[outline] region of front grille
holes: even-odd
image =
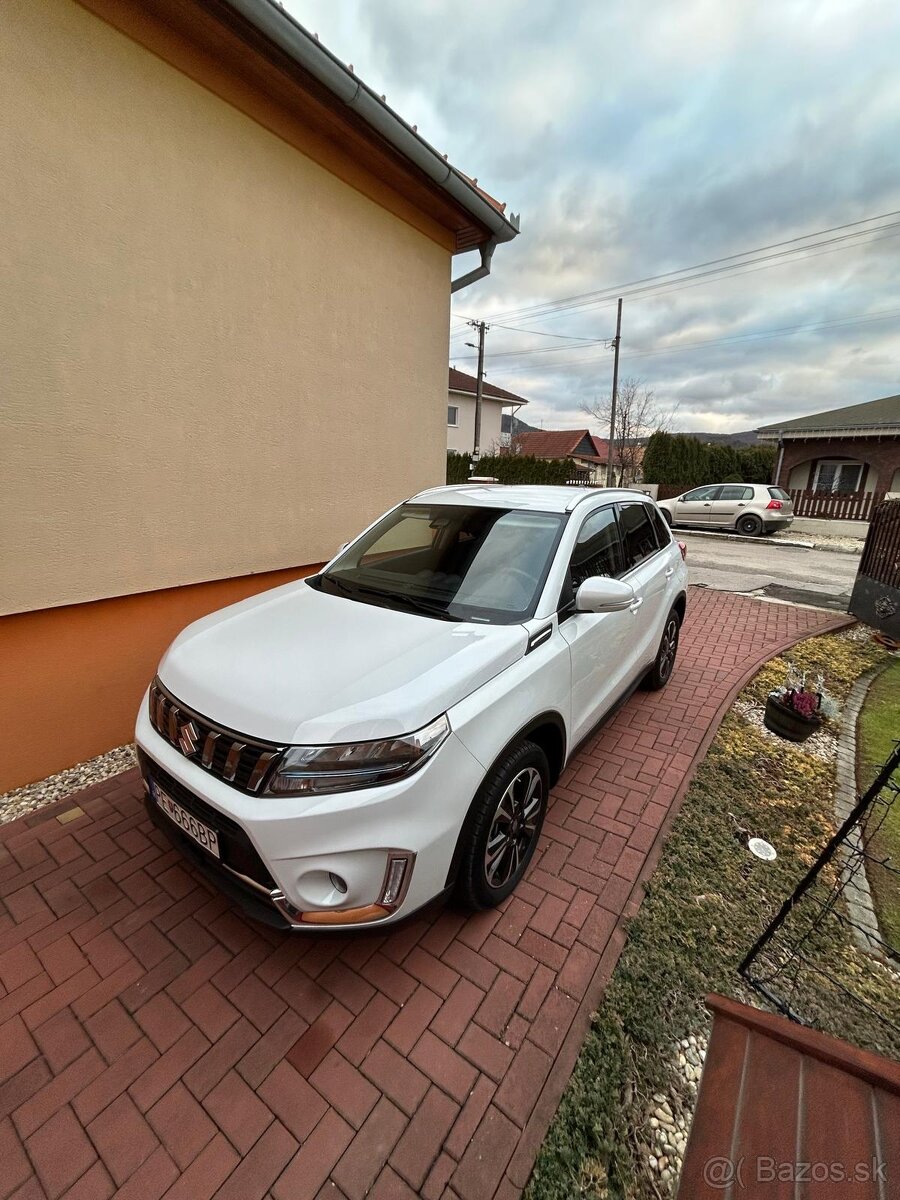
[[[221,860],[233,871],[254,881],[270,891],[277,886],[256,849],[239,823],[208,804],[169,774],[139,749],[138,754],[140,768],[144,778],[157,784],[175,801],[200,821],[214,829],[218,835]],[[166,827],[171,826],[170,833],[182,848],[190,851],[192,856],[201,858],[205,866],[214,869],[217,865],[216,860],[185,835],[167,817],[163,817]]]
[[[178,701],[155,679],[150,687],[149,712],[151,723],[158,734],[183,755],[221,781],[242,791],[253,793],[259,792],[285,747],[251,738],[215,724]]]

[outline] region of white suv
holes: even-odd
[[[426,491],[395,507],[348,545],[317,575],[263,593],[200,620],[184,631],[166,652],[138,715],[136,736],[150,814],[185,853],[253,916],[283,928],[318,929],[398,920],[446,892],[471,909],[496,905],[517,886],[535,849],[552,786],[578,743],[638,683],[661,689],[672,672],[687,595],[683,552],[652,500],[627,490],[462,485]]]

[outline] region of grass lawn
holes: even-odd
[[[866,788],[900,736],[900,661],[895,661],[872,684],[861,711],[858,729],[858,784],[861,791]],[[892,946],[900,948],[900,877],[869,863],[867,871],[883,936]],[[868,850],[882,858],[889,858],[894,866],[900,869],[900,799],[894,801],[883,822],[868,840]]]
[[[817,735],[817,747],[784,742],[759,727],[759,712],[770,689],[783,681],[788,661],[814,678],[823,673],[829,691],[843,704],[855,678],[887,656],[881,648],[852,631],[810,639],[768,664],[745,689],[723,723],[686,796],[638,914],[630,924],[626,944],[538,1158],[526,1192],[526,1200],[654,1200],[674,1194],[676,1167],[668,1179],[652,1166],[654,1113],[663,1097],[676,1121],[691,1119],[697,1087],[677,1065],[679,1043],[693,1036],[702,1042],[710,1024],[702,999],[711,990],[761,1004],[736,972],[743,955],[799,881],[835,827],[833,739]],[[786,979],[780,972],[788,958],[783,947],[773,947],[774,986],[819,1027],[882,1052],[900,1053],[864,1006],[854,1013],[844,996],[818,978]],[[900,1022],[900,992],[896,980],[855,947],[843,923],[831,918],[806,933],[805,950],[836,979],[849,983],[874,1006]],[[779,855],[773,863],[756,860],[737,838],[739,828],[772,841]],[[822,879],[811,907],[816,913],[834,877]],[[811,917],[805,902],[795,910],[799,921]]]

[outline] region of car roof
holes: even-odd
[[[423,502],[439,504],[502,508],[561,513],[568,512],[584,500],[649,499],[644,493],[633,489],[593,487],[483,484],[472,483],[439,487],[423,491],[409,498],[408,503]]]

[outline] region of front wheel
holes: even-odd
[[[469,910],[479,910],[495,906],[511,893],[523,876],[536,848],[546,812],[549,789],[549,765],[543,749],[525,739],[511,750],[484,781],[466,821],[460,865],[455,888],[455,900]]]
[[[744,536],[757,536],[763,531],[763,525],[760,519],[753,515],[748,514],[740,517],[737,523],[737,531]]]
[[[672,609],[668,615],[655,661],[652,668],[643,681],[643,686],[648,690],[660,690],[666,686],[674,668],[677,654],[681,622],[677,609]]]

